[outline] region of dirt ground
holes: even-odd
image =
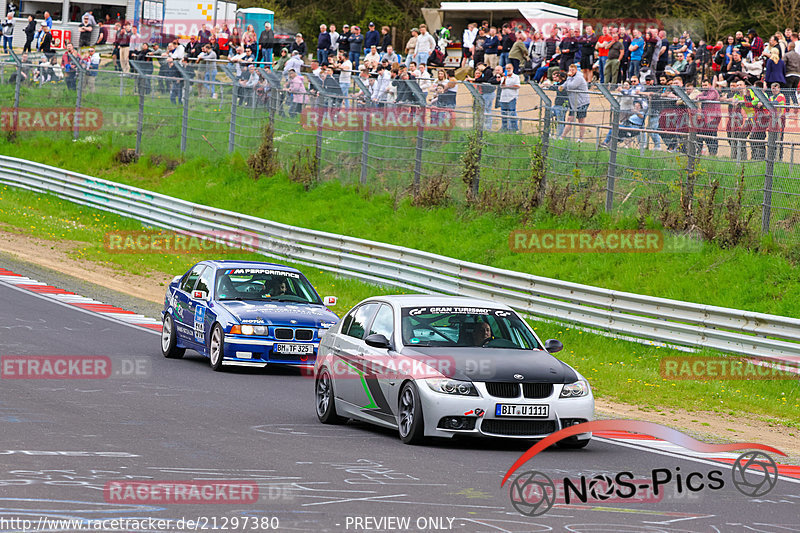
[[[605,418],[622,418],[643,420],[661,423],[683,430],[697,438],[713,442],[731,441],[764,443],[779,448],[791,457],[783,462],[800,464],[800,431],[768,423],[759,417],[745,413],[734,416],[710,412],[692,412],[680,409],[667,409],[648,408],[599,399],[596,403],[599,416]],[[50,241],[0,230],[0,250],[27,262],[33,263],[106,288],[111,290],[157,303],[163,302],[164,288],[161,282],[168,283],[172,275],[153,271],[149,277],[123,273],[110,267],[89,261],[75,259],[69,256],[69,252],[85,245],[75,241]]]

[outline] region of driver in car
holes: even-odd
[[[492,333],[490,324],[486,322],[478,322],[475,327],[473,334],[473,340],[475,346],[483,346],[487,342],[492,339]]]
[[[285,279],[281,279],[273,282],[272,286],[270,290],[270,296],[274,297],[277,296],[286,295],[288,292],[288,288],[287,283]]]

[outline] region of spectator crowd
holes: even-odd
[[[448,47],[455,42],[450,24],[431,32],[424,23],[412,29],[405,43],[393,43],[391,28],[370,23],[365,27],[321,23],[317,37],[309,43],[299,32],[289,45],[280,46],[269,22],[262,29],[204,25],[190,38],[170,41],[163,48],[126,20],[98,25],[90,10],[81,17],[78,48],[55,52],[51,36],[52,19],[47,12],[41,25],[29,17],[23,54],[36,50],[43,55],[36,67],[22,70],[24,80],[41,84],[62,79],[70,89],[76,89],[76,61],[88,70],[82,81],[92,90],[101,62],[96,45],[111,45],[113,69],[129,73],[133,60],[142,74],[154,74],[154,63],[159,66],[156,90],[166,92],[176,105],[183,100],[184,71],[202,79],[201,88],[210,98],[218,98],[216,79],[220,64],[229,64],[242,105],[268,99],[272,86],[264,73],[274,73],[285,93],[278,97],[293,115],[312,100],[326,106],[416,104],[455,108],[459,81],[474,82],[486,110],[485,127],[494,128],[493,110],[500,109],[500,131],[518,131],[517,102],[522,82],[532,82],[554,92],[552,111],[557,123],[556,137],[565,137],[575,126],[579,143],[583,140],[590,100],[589,83],[607,84],[620,103],[620,142],[652,141],[655,149],[684,150],[675,117],[686,104],[670,86],[679,86],[702,113],[702,131],[707,151],[717,154],[716,132],[725,118],[728,136],[735,139],[731,147],[738,157],[747,157],[745,139],[750,138],[752,157],[762,157],[766,129],[760,127],[758,118],[766,107],[777,106],[782,116],[788,103],[797,105],[796,91],[800,77],[798,34],[789,29],[762,38],[757,31],[737,32],[712,45],[685,32],[671,37],[660,27],[627,28],[623,25],[586,25],[579,31],[570,26],[553,25],[546,34],[529,25],[470,23],[461,36],[461,58],[446,63]],[[10,14],[2,25],[4,50],[14,33],[13,19]],[[154,90],[149,80],[140,80],[136,89],[146,94]],[[99,28],[94,46],[90,41],[95,28]]]

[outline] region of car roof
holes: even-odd
[[[502,309],[513,310],[507,305],[502,303],[489,300],[471,297],[440,295],[416,294],[409,294],[405,295],[392,295],[376,297],[374,299],[391,303],[401,307],[440,306],[479,307],[486,307],[496,309]]]
[[[297,273],[301,273],[298,269],[284,265],[275,263],[251,261],[221,260],[207,260],[206,263],[217,268],[259,268],[278,269]]]

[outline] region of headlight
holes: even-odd
[[[264,326],[254,326],[253,328],[254,334],[259,335],[267,335],[268,333],[268,328]]]
[[[446,394],[464,396],[478,396],[478,393],[472,382],[440,378],[433,378],[424,380],[433,391]]]
[[[589,391],[589,386],[587,382],[583,380],[576,381],[576,382],[564,385],[564,386],[560,394],[560,398],[579,397],[588,395]]]
[[[241,329],[242,334],[246,335],[250,335],[254,334],[254,327],[251,325],[243,325],[242,324]]]

